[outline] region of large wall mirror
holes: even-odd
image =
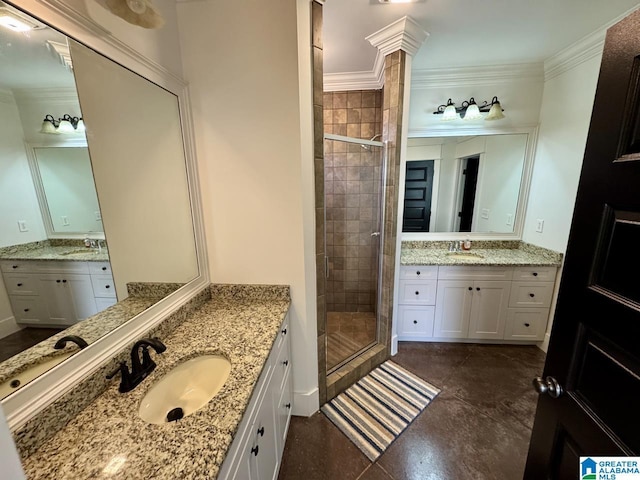
[[[530,167],[531,133],[450,136],[426,138],[409,138],[405,171],[403,215],[403,238],[436,238],[453,235],[514,236],[518,234],[524,212]]]
[[[11,426],[16,427],[79,378],[133,338],[160,321],[159,313],[169,314],[209,282],[204,255],[198,248],[203,242],[195,168],[184,102],[184,85],[172,77],[148,68],[112,47],[113,43],[93,35],[69,19],[62,21],[54,15],[61,27],[74,30],[76,39],[86,38],[94,49],[89,48],[19,10],[0,2],[0,7],[28,25],[30,29],[0,27],[2,66],[0,73],[0,198],[0,261],[4,265],[0,285],[0,320],[13,319],[21,330],[0,339],[0,352],[6,352],[0,363],[0,389],[13,367],[30,368],[56,355],[52,344],[63,335],[82,333],[90,346],[71,350],[62,363],[52,362],[53,370],[9,394],[1,401]],[[69,265],[89,264],[89,274],[95,262],[113,275],[112,301],[100,305],[99,298],[87,300],[98,311],[111,308],[117,320],[96,322],[90,308],[65,324],[52,324],[46,297],[46,274],[34,275],[36,292],[25,295],[14,286],[10,263],[16,258],[33,260],[49,269],[54,261],[64,269]],[[15,306],[42,296],[44,321],[21,321]],[[9,351],[6,339],[17,334],[33,338],[17,350]],[[61,133],[56,119],[75,118],[73,131]],[[94,51],[101,46],[104,53],[124,59],[125,67]],[[88,282],[84,291],[89,297],[99,287]],[[55,130],[42,121],[53,117]],[[134,72],[139,71],[153,78],[153,82]],[[77,128],[80,117],[87,131]],[[46,18],[46,10],[37,12],[40,19]],[[97,257],[86,258],[94,247]],[[132,313],[124,318],[124,304]],[[168,288],[154,288],[158,284],[165,284]]]

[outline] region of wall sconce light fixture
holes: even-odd
[[[478,105],[472,96],[468,101],[463,101],[460,107],[456,107],[452,100],[448,99],[447,104],[438,106],[436,111],[432,114],[442,115],[441,121],[451,121],[461,118],[465,120],[478,120],[483,118],[490,121],[505,118],[504,111],[498,99],[495,95],[490,103],[485,101]],[[485,118],[481,113],[488,113]]]
[[[63,134],[80,133],[85,132],[85,125],[83,119],[78,117],[73,117],[66,113],[63,117],[56,120],[52,115],[46,115],[43,121],[40,133],[51,134]]]

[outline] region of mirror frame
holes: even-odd
[[[509,233],[455,232],[402,232],[401,222],[403,217],[404,201],[404,190],[406,171],[406,152],[404,153],[400,168],[399,193],[398,205],[399,235],[401,241],[434,241],[463,240],[468,237],[472,240],[521,240],[524,227],[524,222],[527,208],[538,133],[538,126],[530,127],[495,128],[457,128],[453,127],[440,130],[418,130],[410,131],[407,138],[428,138],[474,136],[500,135],[511,134],[524,134],[528,135],[517,206],[513,232]]]
[[[210,283],[204,228],[201,194],[195,150],[194,133],[187,85],[185,81],[165,68],[144,56],[114,36],[102,26],[58,0],[4,0],[10,5],[36,18],[75,40],[175,95],[178,101],[181,123],[197,259],[198,275],[190,282],[117,328],[4,399],[1,403],[10,429],[16,430],[114,357],[117,353],[164,320],[196,295],[207,288]]]
[[[104,228],[102,232],[79,232],[59,233],[55,232],[43,183],[40,170],[35,152],[35,148],[65,148],[82,147],[89,148],[85,137],[79,138],[60,139],[56,138],[51,141],[43,142],[25,142],[25,149],[42,218],[47,238],[52,239],[68,238],[83,239],[90,233],[91,237],[105,239]]]

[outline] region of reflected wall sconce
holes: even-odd
[[[449,98],[446,104],[438,106],[436,111],[432,113],[436,115],[442,115],[441,121],[452,121],[457,119],[472,120],[478,120],[484,118],[484,120],[497,120],[506,117],[503,113],[504,109],[502,108],[497,96],[494,96],[491,102],[485,101],[478,105],[473,97],[462,102],[459,108]],[[487,113],[486,117],[481,113]]]
[[[83,119],[78,117],[73,117],[66,113],[63,117],[56,120],[52,115],[46,115],[43,121],[40,133],[49,134],[64,134],[81,133],[85,132],[85,125]]]

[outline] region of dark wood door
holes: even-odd
[[[403,219],[403,232],[428,232],[431,215],[431,202],[433,185],[434,167],[434,160],[427,160],[425,161],[410,161],[406,163],[405,192]]]
[[[472,228],[476,193],[479,164],[479,157],[467,157],[463,173],[463,178],[461,210],[458,214],[460,218],[460,223],[459,232],[471,232]]]
[[[538,383],[540,394],[525,475],[526,480],[579,478],[579,456],[640,455],[640,269],[640,111],[640,12],[636,12],[608,30],[564,268],[550,345],[542,379]],[[554,399],[554,378],[564,391]]]

